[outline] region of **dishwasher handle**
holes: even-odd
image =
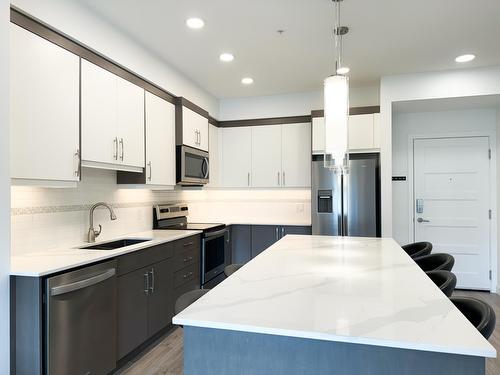
[[[112,277],[116,274],[116,269],[112,268],[104,272],[92,277],[72,283],[67,284],[54,287],[50,288],[50,295],[55,296],[64,294],[86,288],[104,281]]]

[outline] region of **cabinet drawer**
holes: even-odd
[[[199,278],[199,263],[197,262],[174,273],[174,287],[176,288],[188,282],[196,279]]]
[[[122,275],[161,261],[172,257],[174,253],[174,243],[167,243],[144,249],[118,258],[118,275]]]
[[[188,247],[184,249],[175,254],[174,261],[174,271],[176,271],[195,263],[199,263],[200,255],[199,248],[195,247]]]
[[[175,254],[176,256],[180,256],[180,254],[182,254],[186,251],[194,249],[199,251],[200,245],[200,238],[199,234],[194,236],[188,237],[174,242]]]

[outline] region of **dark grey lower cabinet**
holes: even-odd
[[[263,225],[231,225],[231,253],[232,257],[231,262],[244,264],[259,254],[287,234],[311,235],[312,231],[311,226],[303,226]]]
[[[250,225],[231,225],[231,259],[232,263],[237,263],[242,264],[248,262],[252,258],[251,243],[252,238]]]
[[[256,256],[279,240],[281,235],[279,226],[267,225],[252,225],[251,230],[252,234],[252,238],[251,249],[252,258]]]
[[[171,323],[173,315],[174,306],[173,295],[173,288],[172,288],[174,277],[172,265],[172,259],[167,259],[151,267],[151,279],[150,292],[148,300],[148,337],[152,336]]]
[[[118,292],[118,358],[122,358],[148,339],[148,298],[145,279],[148,277],[149,268],[143,268],[119,277],[117,282]]]

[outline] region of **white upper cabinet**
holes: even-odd
[[[349,150],[352,152],[372,152],[380,148],[380,134],[379,113],[372,114],[354,115],[349,116]],[[325,140],[324,139],[324,117],[316,117],[312,119],[313,128],[312,133],[312,154],[322,154],[324,151]]]
[[[216,187],[220,186],[220,165],[222,150],[222,130],[215,126],[209,123],[209,182],[205,187]]]
[[[372,149],[374,146],[373,130],[374,128],[374,118],[373,114],[365,114],[359,115],[349,116],[349,150]]]
[[[221,165],[222,173],[221,183],[223,187],[251,187],[252,158],[251,154],[252,150],[251,142],[252,136],[252,129],[249,127],[236,127],[232,128],[222,128],[222,161]]]
[[[146,161],[146,184],[151,185],[173,186],[176,184],[175,165],[175,106],[163,99],[146,91],[146,93]]]
[[[311,155],[310,151],[311,145],[311,123],[299,123],[297,124],[286,124],[281,126],[282,142],[282,175],[281,182],[283,187],[311,187]]]
[[[65,182],[74,186],[79,179],[79,57],[11,23],[10,30],[10,129],[11,175],[14,183],[25,183],[19,180],[31,180],[34,185],[39,181]]]
[[[253,126],[251,129],[251,164],[252,168],[251,179],[251,186],[256,187],[280,187],[282,183],[281,152],[281,125],[273,125],[271,126]]]
[[[90,167],[141,172],[144,167],[144,90],[101,68],[83,59],[81,65],[81,107],[82,165]]]
[[[117,135],[119,139],[119,159],[123,165],[135,167],[143,168],[145,164],[144,153],[144,113],[144,100],[145,90],[119,77],[117,77]]]
[[[209,135],[208,118],[201,115],[187,107],[182,106],[182,116],[181,120],[182,124],[182,144],[195,148],[207,151],[209,150]]]

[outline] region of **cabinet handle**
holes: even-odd
[[[202,139],[201,135],[201,131],[199,130],[198,129],[199,137],[199,145],[201,146]]]
[[[114,154],[113,156],[114,160],[118,160],[118,138],[115,137],[113,141],[114,145],[114,150],[115,148]]]
[[[250,186],[250,172],[248,172],[247,179],[248,186]]]
[[[149,290],[152,292],[150,293],[154,293],[155,287],[155,271],[153,267],[150,272],[151,278],[151,287],[150,285]]]
[[[279,231],[278,227],[277,226],[275,229],[276,236],[276,240],[280,239],[279,238],[278,230]]]
[[[123,138],[120,138],[121,151],[120,160],[123,161],[124,159],[124,142]]]
[[[145,287],[144,292],[147,296],[149,293],[149,272],[145,272],[147,273],[144,273],[144,281]]]
[[[185,280],[187,277],[191,277],[193,274],[193,272],[189,272],[188,274],[184,274],[183,277]]]
[[[285,229],[283,226],[281,229],[281,237],[282,239],[285,235]]]
[[[286,185],[285,180],[285,171],[283,171],[282,174],[282,183],[284,187]]]
[[[151,181],[152,179],[152,164],[150,160],[147,165],[148,165],[149,169],[149,174],[148,181]]]
[[[78,177],[80,177],[81,169],[80,171],[81,166],[80,157],[80,151],[81,150],[77,149],[74,155],[76,157],[77,165],[75,171],[75,175]]]
[[[277,183],[279,187],[280,185],[280,172],[278,172],[277,175]]]
[[[192,256],[188,257],[187,257],[183,259],[184,264],[185,263],[190,261],[194,259],[193,258]]]
[[[183,246],[186,247],[193,245],[195,243],[192,241],[190,242],[184,243]]]

